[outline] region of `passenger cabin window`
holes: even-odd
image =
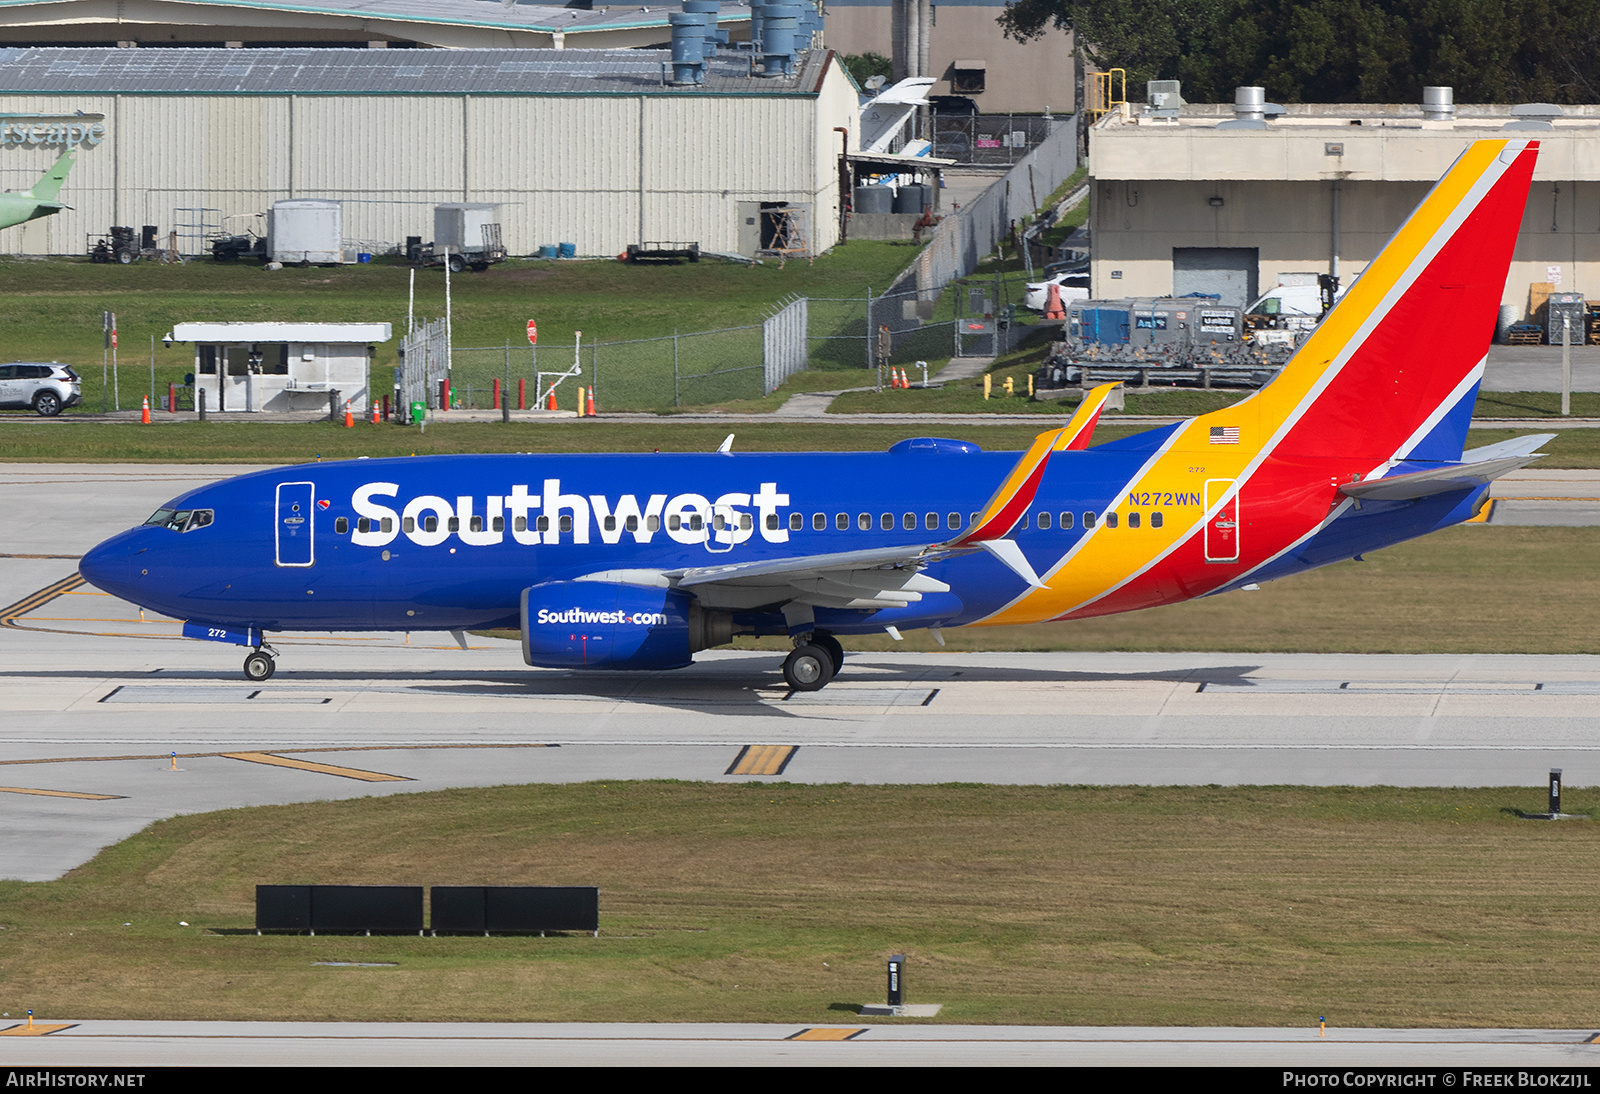
[[[949,530],[959,530],[961,526],[960,514],[953,512],[947,514],[947,523],[946,525]]]
[[[861,530],[871,530],[873,525],[871,515],[867,513],[860,513],[858,516],[858,528]]]
[[[1050,513],[1046,512],[1040,512],[1037,517],[1037,527],[1042,530],[1049,529],[1052,524],[1052,517]]]
[[[637,532],[639,525],[639,518],[634,515],[629,515],[625,520],[625,529],[629,532]]]
[[[433,532],[437,531],[438,525],[438,517],[435,515],[429,515],[423,519],[423,529],[427,532]]]
[[[408,534],[414,532],[415,528],[415,518],[408,516],[402,518],[402,531]]]
[[[548,516],[539,516],[536,521],[536,531],[542,533],[549,531],[550,521]]]
[[[849,518],[848,514],[842,513],[836,514],[835,523],[836,529],[843,531],[849,529]]]
[[[820,513],[814,513],[812,519],[812,524],[813,530],[820,531],[826,530],[827,526],[827,519],[826,514]]]
[[[571,515],[562,515],[560,519],[560,532],[571,532],[573,528],[573,519]]]
[[[371,523],[369,518],[362,517],[357,519],[357,531],[363,534],[368,533],[371,529]]]
[[[1118,514],[1115,512],[1108,512],[1104,517],[1104,522],[1107,528],[1116,528],[1118,525]]]
[[[880,515],[880,529],[886,531],[893,530],[895,526],[895,522],[893,514],[889,513],[884,513]]]
[[[519,532],[527,531],[527,518],[525,515],[516,517],[513,523],[514,531]]]
[[[906,530],[916,530],[918,524],[916,514],[908,512],[902,516],[902,527]]]
[[[753,519],[749,513],[744,513],[740,515],[739,524],[740,529],[747,532],[753,530]]]
[[[1064,511],[1059,514],[1059,527],[1062,529],[1072,529],[1074,526],[1074,514],[1069,511]]]
[[[1082,524],[1085,529],[1089,529],[1095,527],[1095,514],[1091,511],[1085,511],[1082,515]]]
[[[924,528],[931,531],[938,530],[939,526],[939,515],[934,512],[929,512],[924,515]]]
[[[790,514],[789,523],[789,527],[791,531],[799,531],[803,529],[804,523],[804,516],[797,512]]]
[[[1135,528],[1139,528],[1141,524],[1141,514],[1136,511],[1128,513],[1128,526],[1130,529]]]
[[[604,531],[615,531],[617,527],[617,523],[615,515],[607,515],[603,521]]]
[[[1150,517],[1150,526],[1153,528],[1162,528],[1164,519],[1163,514],[1158,511],[1152,513]]]
[[[660,527],[660,520],[659,515],[651,515],[647,517],[646,526],[648,531],[652,532],[659,531]]]
[[[504,530],[504,516],[498,516],[493,518],[492,523],[492,530],[498,533]]]
[[[349,529],[349,523],[346,517],[340,516],[335,519],[335,533],[339,535],[343,535],[347,533]]]

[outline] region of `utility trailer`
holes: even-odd
[[[407,259],[414,265],[422,267],[447,265],[451,272],[459,273],[469,268],[478,272],[506,259],[507,253],[503,244],[498,205],[493,203],[459,202],[436,205],[434,211],[434,240],[424,245],[419,236],[407,237]]]

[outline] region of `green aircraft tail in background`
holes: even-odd
[[[0,193],[0,229],[53,214],[62,209],[71,207],[56,200],[68,174],[75,161],[75,151],[69,150],[61,155],[51,168],[27,191]]]

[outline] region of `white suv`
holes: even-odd
[[[81,401],[81,384],[79,376],[71,367],[57,363],[14,362],[0,365],[0,409],[32,409],[42,416],[55,416],[64,408],[76,405]]]

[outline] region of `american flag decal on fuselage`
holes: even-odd
[[[1238,426],[1212,426],[1209,431],[1209,439],[1211,444],[1238,444],[1240,440],[1240,432]]]

